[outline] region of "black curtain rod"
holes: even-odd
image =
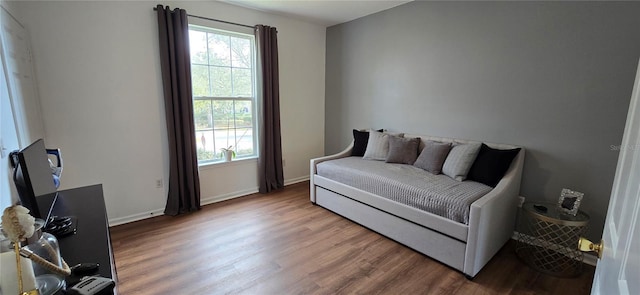
[[[255,28],[255,26],[253,26],[242,24],[231,22],[226,21],[217,19],[199,16],[188,14],[187,15],[187,16],[201,19],[218,22],[224,23],[232,25],[240,26],[250,28]],[[157,7],[153,7],[153,11],[157,11]]]

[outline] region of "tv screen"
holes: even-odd
[[[49,205],[45,208],[39,208],[37,200],[37,197],[52,194],[57,191],[53,178],[52,170],[51,170],[43,139],[39,139],[27,147],[21,150],[16,154],[17,162],[14,173],[14,180],[22,205],[31,211],[31,215],[38,218],[46,218],[49,210]]]

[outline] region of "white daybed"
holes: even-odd
[[[312,203],[319,205],[435,259],[464,273],[467,278],[473,278],[482,268],[513,235],[525,150],[522,148],[501,180],[492,190],[472,203],[469,209],[468,225],[394,201],[342,183],[317,174],[317,165],[323,162],[351,156],[353,141],[348,148],[337,154],[310,160],[310,199]],[[417,137],[421,138],[420,151],[428,140],[443,142],[470,143],[474,141],[419,135],[405,134],[405,137]],[[484,143],[490,147],[498,149],[508,149],[519,148],[513,145]]]

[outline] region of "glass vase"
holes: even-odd
[[[0,225],[0,294],[5,294],[9,295],[18,294],[20,289],[18,277],[18,268],[16,262],[17,261],[15,252],[14,243],[6,237]],[[38,294],[36,280],[31,260],[20,256],[20,270],[21,274],[23,291],[29,294]]]
[[[26,241],[26,246],[22,247],[31,251],[45,260],[61,268],[63,265],[57,238],[51,234],[41,231],[45,221],[36,218],[34,235]],[[64,276],[48,269],[44,266],[34,262],[33,265],[33,270],[36,277],[37,285],[41,295],[46,295],[54,293],[64,286]]]

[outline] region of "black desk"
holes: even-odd
[[[70,267],[79,263],[91,262],[100,264],[99,275],[112,279],[117,282],[117,278],[111,245],[105,205],[103,196],[102,185],[93,185],[78,188],[60,191],[58,194],[58,198],[52,210],[52,215],[63,216],[75,216],[77,219],[77,230],[76,234],[60,238],[59,242],[61,254]],[[54,196],[47,196],[43,200],[43,204],[51,204]]]

